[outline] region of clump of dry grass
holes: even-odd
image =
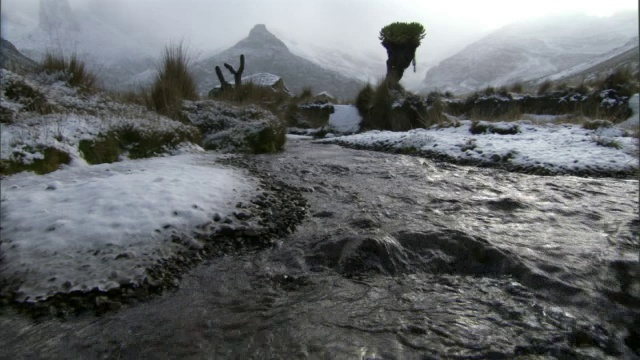
[[[97,84],[97,77],[86,68],[85,62],[79,59],[75,53],[68,60],[64,55],[59,53],[55,54],[51,52],[47,52],[41,66],[41,70],[47,73],[62,73],[65,79],[70,86],[80,88],[84,90],[94,90]]]
[[[198,98],[195,80],[189,68],[191,60],[185,45],[181,42],[176,45],[171,44],[165,47],[164,54],[158,69],[158,73],[152,86],[149,100],[152,108],[160,113],[176,119],[181,119],[181,106],[183,100],[195,100]]]

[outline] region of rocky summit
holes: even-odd
[[[294,93],[298,93],[305,87],[311,87],[314,92],[327,91],[340,98],[347,99],[354,98],[358,90],[364,85],[358,81],[347,77],[337,72],[325,69],[314,63],[292,53],[284,43],[269,31],[265,25],[259,24],[252,28],[248,36],[233,46],[214,56],[205,59],[194,64],[194,73],[199,82],[198,87],[200,92],[205,94],[219,83],[215,71],[215,66],[220,66],[223,70],[227,81],[233,82],[233,76],[223,68],[223,64],[228,63],[237,67],[241,53],[245,55],[246,61],[244,75],[262,72],[274,74],[280,76]]]

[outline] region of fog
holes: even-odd
[[[244,0],[229,1],[204,0],[68,0],[75,11],[89,11],[136,37],[144,39],[146,44],[159,49],[169,41],[186,40],[199,54],[211,54],[232,45],[246,36],[254,24],[265,23],[268,29],[287,43],[369,54],[384,59],[386,55],[377,38],[379,31],[384,25],[397,21],[417,21],[425,26],[427,35],[417,53],[418,65],[423,71],[491,31],[515,21],[564,13],[583,13],[595,16],[608,16],[620,10],[638,10],[638,2],[634,0],[587,1],[577,0],[522,2],[495,0],[476,1],[468,0],[451,0],[436,2],[417,0],[394,1],[390,0]],[[24,23],[37,24],[39,0],[2,0],[2,17],[19,19]],[[2,35],[10,38],[11,33]]]

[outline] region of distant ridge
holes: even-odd
[[[561,16],[542,19],[509,25],[468,46],[429,70],[424,81],[425,90],[449,91],[460,94],[480,90],[488,86],[501,86],[519,82],[527,82],[545,78],[564,73],[575,72],[596,65],[593,61],[610,59],[634,47],[632,43],[634,38],[637,46],[638,26],[638,15],[634,12],[625,12],[606,18],[592,17],[584,15]]]

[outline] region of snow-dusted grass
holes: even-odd
[[[349,136],[320,140],[325,143],[334,143],[361,148],[430,155],[455,161],[489,165],[508,165],[525,170],[544,169],[551,173],[588,173],[601,174],[631,173],[638,170],[638,160],[635,154],[638,140],[620,128],[602,128],[595,130],[589,130],[575,124],[561,124],[535,125],[528,121],[521,121],[513,123],[492,123],[493,126],[502,127],[517,125],[520,132],[513,135],[503,135],[488,133],[471,135],[472,121],[462,121],[459,127],[420,129],[405,132],[373,131]],[[614,142],[618,147],[602,146],[597,143]]]
[[[212,155],[197,155],[191,154],[66,169],[38,177],[24,172],[2,180],[2,199],[0,206],[2,221],[1,237],[4,256],[3,276],[21,283],[16,301],[33,301],[45,299],[57,292],[98,289],[107,290],[129,283],[140,284],[144,279],[146,269],[161,260],[176,254],[184,246],[170,242],[172,233],[188,236],[195,227],[211,220],[216,212],[223,216],[231,213],[237,201],[247,201],[253,196],[256,183],[239,172],[213,165]]]
[[[146,109],[142,106],[122,103],[113,100],[104,93],[86,94],[66,85],[64,81],[57,81],[55,77],[42,74],[25,77],[0,69],[0,84],[4,87],[10,83],[22,83],[34,89],[45,97],[44,101],[48,110],[46,114],[26,108],[24,98],[8,98],[4,91],[0,92],[0,106],[12,113],[10,122],[0,123],[0,160],[14,164],[11,168],[19,169],[21,164],[27,165],[38,159],[44,159],[45,150],[51,148],[67,153],[71,159],[69,166],[86,165],[85,156],[80,150],[80,144],[87,141],[92,142],[99,141],[112,134],[118,134],[125,130],[129,133],[137,133],[132,143],[117,142],[117,155],[122,159],[128,158],[131,151],[134,158],[146,153],[150,155],[173,151],[181,142],[196,141],[199,137],[199,132],[196,127],[177,122]],[[164,145],[144,140],[163,139]],[[153,145],[153,149],[141,149],[147,145]]]
[[[263,153],[269,153],[281,150],[286,142],[286,130],[283,123],[272,113],[255,105],[243,106],[235,106],[221,101],[206,100],[202,101],[183,101],[183,116],[200,129],[203,135],[202,145],[209,150],[216,150],[222,152],[237,152],[258,154]]]
[[[25,163],[29,163],[34,159],[43,158],[42,154],[38,149],[52,147],[65,152],[71,156],[71,165],[87,165],[84,157],[79,148],[80,142],[84,140],[94,140],[114,129],[129,128],[144,134],[152,131],[173,134],[197,132],[195,128],[165,118],[151,119],[130,119],[119,117],[102,118],[90,115],[66,114],[49,114],[22,118],[11,124],[0,124],[0,135],[2,139],[0,146],[0,158],[4,160],[20,160]],[[122,157],[126,159],[126,152]]]

